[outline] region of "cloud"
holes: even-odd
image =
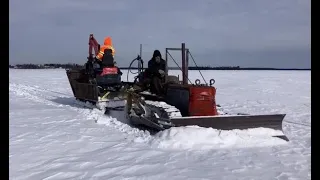
[[[164,0],[160,1],[152,0],[141,0],[137,1],[127,0],[111,0],[107,1],[101,0],[92,1],[76,0],[31,0],[27,1],[17,0],[10,0],[10,62],[14,63],[29,62],[39,63],[46,62],[71,62],[84,63],[87,55],[88,47],[88,35],[92,32],[100,43],[106,35],[112,36],[117,53],[117,62],[121,65],[125,65],[139,53],[139,43],[143,44],[144,59],[148,59],[155,48],[163,51],[165,47],[178,47],[184,41],[200,64],[218,64],[207,60],[217,53],[224,63],[233,62],[240,66],[247,63],[235,60],[240,53],[244,58],[246,54],[256,54],[257,59],[251,61],[247,66],[265,64],[259,59],[264,58],[273,57],[289,64],[296,53],[301,51],[301,59],[295,61],[306,62],[310,61],[309,56],[311,44],[311,17],[311,5],[309,0],[264,0],[260,1],[250,0],[232,0],[218,1],[204,0],[197,2],[189,0],[181,1]],[[279,66],[273,63],[269,66]],[[287,52],[286,56],[280,55]],[[309,66],[307,62],[303,65]]]

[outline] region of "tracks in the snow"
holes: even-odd
[[[93,122],[98,122],[98,124],[103,124],[116,130],[124,133],[129,134],[128,139],[134,138],[147,139],[149,138],[150,134],[146,132],[140,130],[136,128],[134,128],[118,119],[105,115],[103,111],[96,108],[92,105],[89,109],[88,104],[78,101],[74,98],[66,95],[61,95],[65,93],[51,92],[45,89],[36,87],[35,86],[25,85],[21,84],[9,83],[9,91],[23,98],[36,102],[55,107],[60,108],[67,108],[71,110],[75,111],[79,114],[84,115],[85,119],[90,120]],[[69,100],[62,104],[54,101],[58,98],[64,98]],[[61,94],[58,97],[57,94]]]
[[[80,103],[77,101],[69,94],[48,89],[44,88],[41,88],[37,86],[25,85],[21,84],[9,83],[9,90],[19,96],[21,96],[30,100],[34,101],[48,105],[61,108],[62,107],[69,107],[75,110],[79,111],[79,108],[87,107],[84,103]],[[165,106],[159,102],[160,103],[154,102],[148,102],[147,104],[149,105],[162,107],[163,105],[163,109],[170,115],[172,114],[174,116],[179,115],[179,111],[175,108],[167,105]],[[295,126],[302,126],[307,128],[311,128],[311,125],[309,124],[302,123],[285,120],[284,122],[287,124]],[[70,100],[69,105],[68,103],[64,104],[60,104],[53,101],[57,98],[65,98],[65,99],[69,98]]]

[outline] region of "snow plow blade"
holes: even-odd
[[[261,127],[263,128],[267,128],[280,131],[283,133],[282,124],[285,114],[274,114],[270,115],[233,115],[211,116],[204,116],[182,117],[172,118],[171,121],[175,127],[195,125],[202,127],[218,129],[223,130],[230,130],[237,129],[241,130],[253,128],[257,128]],[[274,136],[282,139],[286,141],[290,140],[284,135],[280,135]]]

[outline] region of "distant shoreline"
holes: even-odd
[[[210,69],[190,69],[188,70],[195,71],[199,71],[197,70],[204,71],[210,71],[214,70],[223,71],[256,71],[311,71],[311,69],[288,69],[270,68],[249,68],[231,69],[225,69],[214,68]],[[65,69],[63,68],[8,68],[11,69],[44,69]],[[178,70],[180,69],[173,68],[169,68],[169,70]],[[119,68],[122,70],[127,70],[130,68]],[[137,68],[131,68],[131,70],[137,70]]]
[[[199,70],[203,71],[208,70],[275,70],[292,71],[311,71],[311,69],[305,69],[289,68],[218,68],[220,67],[216,68],[195,68],[189,67],[189,70]],[[169,68],[169,70],[179,70],[179,68]],[[125,70],[130,69],[126,67],[120,67],[120,69],[124,69]],[[130,68],[133,70],[137,70],[137,68]]]
[[[238,70],[269,70],[296,71],[311,71],[311,68],[274,68],[250,67],[230,66],[213,67],[207,66],[197,66],[199,67],[193,66],[189,66],[189,70]],[[79,68],[83,68],[83,65],[73,64],[69,63],[71,64],[42,64],[44,65],[36,64],[19,64],[14,66],[9,64],[9,68],[16,69],[64,69]],[[139,68],[137,67],[119,67],[120,69],[125,70],[131,69],[132,70],[136,70]],[[169,67],[169,70],[180,70],[180,68],[178,67]],[[142,68],[145,69],[147,68]]]

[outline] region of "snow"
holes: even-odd
[[[240,131],[240,130],[225,131],[217,130],[210,128],[201,128],[197,126],[188,126],[186,127],[172,128],[156,134],[155,138],[151,141],[153,146],[164,148],[185,149],[192,149],[203,150],[212,149],[231,148],[235,148],[267,146],[281,145],[286,142],[281,139],[277,138],[273,138],[272,136],[282,134],[282,132],[277,132],[277,131],[264,128],[260,128],[245,130]]]
[[[284,132],[291,142],[285,142],[276,138],[270,138],[269,133],[276,133],[264,128],[245,130],[221,131],[209,128],[201,128],[193,126],[174,128],[152,135],[146,131],[139,130],[130,126],[123,114],[117,113],[107,117],[101,110],[85,108],[85,104],[75,101],[64,70],[28,70],[10,69],[9,74],[9,106],[9,134],[10,152],[9,157],[10,179],[156,179],[217,179],[221,180],[246,179],[299,179],[303,180],[311,179],[311,92],[310,71],[201,71],[205,78],[210,80],[213,76],[216,81],[217,95],[216,100],[223,108],[223,112],[257,114],[282,113],[287,114],[284,120]],[[201,77],[196,70],[189,72],[191,81]],[[170,74],[179,74],[172,70]]]

